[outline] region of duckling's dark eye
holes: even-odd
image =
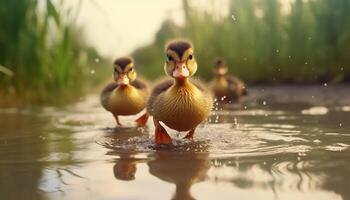
[[[193,54],[189,55],[189,60],[192,60],[193,59],[193,55],[191,55]]]
[[[168,61],[172,61],[173,60],[172,56],[168,55],[167,54],[167,59]]]
[[[129,72],[131,72],[135,69],[131,68],[130,67]]]
[[[114,68],[114,72],[117,72],[117,70],[118,69]]]

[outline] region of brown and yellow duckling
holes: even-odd
[[[247,90],[245,85],[244,82],[235,76],[231,75],[227,75],[228,70],[226,62],[224,59],[218,58],[214,63],[214,74],[215,76],[213,81],[212,82],[212,89],[214,94],[217,99],[227,102],[232,101],[234,102],[239,100],[240,97],[247,95]]]
[[[153,116],[155,127],[155,140],[156,144],[170,144],[172,141],[169,135],[159,122],[163,122],[167,126],[178,131],[189,131],[185,138],[192,139],[197,126],[207,118],[212,108],[213,102],[211,94],[199,81],[191,80],[188,78],[194,75],[197,69],[197,64],[194,55],[194,51],[190,42],[183,40],[177,40],[169,43],[166,47],[166,53],[167,59],[164,67],[166,74],[172,78],[164,81],[155,86],[151,94],[147,104],[147,111]]]
[[[143,82],[137,79],[136,80],[137,75],[134,67],[134,63],[132,59],[128,57],[122,57],[117,59],[116,59],[113,65],[113,75],[115,81],[107,85],[103,90],[101,94],[101,103],[104,108],[108,111],[112,113],[116,120],[117,126],[121,126],[118,116],[134,115],[142,111],[145,107],[148,95],[147,85]],[[136,120],[137,126],[144,126],[148,119],[148,114],[146,113]]]

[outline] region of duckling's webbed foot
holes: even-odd
[[[135,121],[138,127],[139,126],[142,127],[140,126],[145,126],[148,120],[149,116],[147,112],[144,114],[136,120]]]
[[[122,126],[122,125],[119,120],[118,115],[113,114],[115,118],[117,126],[115,127],[119,127]]]
[[[170,144],[172,143],[172,139],[171,138],[168,134],[164,127],[162,127],[162,125],[155,119],[154,118],[155,130],[155,143],[159,145],[162,144]]]
[[[195,128],[193,129],[192,129],[188,132],[184,138],[185,139],[193,140],[193,138],[195,131],[196,128]]]

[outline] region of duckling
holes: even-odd
[[[170,128],[179,131],[189,131],[185,137],[188,139],[192,139],[196,128],[200,123],[207,119],[211,111],[213,104],[213,100],[210,91],[201,83],[197,80],[190,80],[189,77],[193,76],[197,70],[197,64],[194,55],[194,50],[191,43],[185,40],[174,40],[176,41],[169,42],[165,49],[167,59],[164,66],[165,73],[172,79],[167,79],[156,85],[153,90],[147,103],[147,110],[153,117],[155,127],[155,144],[170,144],[172,141],[166,130],[161,126],[160,121]]]
[[[112,113],[115,118],[117,126],[121,126],[118,116],[121,115],[134,115],[142,111],[145,107],[148,95],[147,85],[143,82],[137,79],[136,80],[137,74],[134,68],[134,61],[129,57],[122,57],[115,60],[113,66],[113,75],[115,81],[107,85],[103,90],[100,97],[102,106],[108,111]],[[147,112],[135,121],[138,126],[143,126],[146,124],[149,114],[148,116]]]
[[[213,81],[212,82],[212,89],[214,94],[216,98],[220,99],[226,102],[230,101],[234,101],[234,102],[238,101],[241,96],[243,96],[247,95],[247,90],[245,84],[238,78],[232,75],[231,76],[227,75],[227,71],[228,71],[226,62],[224,59],[220,58],[214,62],[214,71],[215,77]]]

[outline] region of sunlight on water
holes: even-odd
[[[328,113],[328,109],[325,107],[311,107],[313,108],[302,110],[302,112],[301,113],[305,115],[324,115]]]

